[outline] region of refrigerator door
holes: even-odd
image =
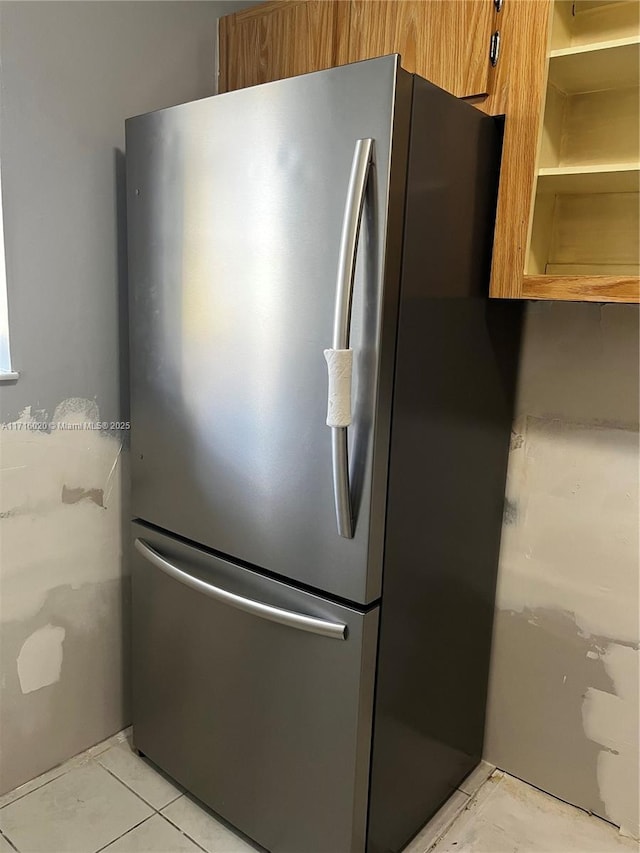
[[[412,77],[399,69],[395,55],[222,95],[131,119],[127,123],[127,176],[131,315],[133,512],[139,518],[239,560],[363,605],[379,597],[383,536],[390,409]],[[347,429],[327,427],[327,366],[322,352],[345,339],[353,351],[353,421]],[[362,161],[362,140],[369,140],[370,160]],[[344,465],[344,434],[348,437],[348,470]],[[357,259],[351,295],[352,257]],[[343,519],[339,535],[336,499]],[[334,321],[347,335],[334,335]],[[364,182],[358,180],[358,170],[365,167]]]
[[[258,843],[279,853],[345,853],[364,850],[378,608],[363,613],[328,601],[210,555],[137,523],[133,525],[133,735],[135,746],[209,806]]]

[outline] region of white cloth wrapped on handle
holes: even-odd
[[[331,427],[347,427],[352,423],[351,406],[351,396],[353,351],[349,349],[325,349],[324,354],[328,368],[328,394],[327,425]]]

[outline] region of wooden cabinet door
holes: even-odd
[[[489,52],[495,9],[492,0],[350,0],[351,16],[349,29],[339,31],[340,49],[339,56],[341,61],[350,62],[392,53],[401,53],[402,67],[418,74],[459,97],[487,94],[490,68]]]
[[[288,0],[288,2],[270,2],[221,18],[219,24],[219,41],[220,63],[219,92],[224,92],[330,67],[336,65],[336,37],[339,16],[344,13],[346,4],[335,0]]]

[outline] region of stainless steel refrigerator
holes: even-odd
[[[137,748],[234,826],[273,853],[385,853],[399,850],[449,796],[481,758],[492,617],[518,336],[518,310],[506,302],[490,304],[487,295],[500,140],[496,121],[402,68],[396,55],[223,94],[130,119],[126,126],[131,351],[133,620],[133,738]]]

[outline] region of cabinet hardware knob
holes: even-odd
[[[494,68],[496,66],[498,61],[500,49],[500,33],[497,29],[491,37],[489,56],[491,64]]]

